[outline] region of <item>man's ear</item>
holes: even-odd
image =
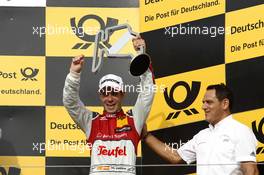
[[[229,103],[230,105],[229,99],[226,98],[222,100],[222,106],[224,110],[230,109],[229,108]]]

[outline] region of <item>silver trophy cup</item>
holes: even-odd
[[[150,63],[150,57],[149,55],[145,53],[145,49],[142,45],[140,48],[137,55],[135,56],[131,54],[111,54],[107,48],[99,48],[99,42],[105,43],[109,41],[110,35],[112,33],[119,30],[127,29],[132,36],[138,36],[138,33],[132,31],[131,27],[127,24],[121,24],[123,25],[112,26],[114,27],[109,27],[104,30],[105,31],[101,30],[96,34],[95,39],[95,44],[93,57],[92,64],[92,72],[95,73],[99,71],[101,66],[102,66],[102,59],[104,55],[108,58],[127,58],[131,59],[131,61],[129,67],[129,71],[131,75],[135,76],[139,76],[146,72],[149,67]]]

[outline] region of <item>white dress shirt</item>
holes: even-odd
[[[257,141],[254,134],[248,127],[233,119],[231,114],[213,126],[209,123],[209,128],[202,130],[197,134],[188,142],[178,149],[178,153],[184,161],[185,161],[189,164],[196,161],[197,163],[197,175],[235,175],[239,167],[239,162],[250,161],[256,162],[256,151]]]

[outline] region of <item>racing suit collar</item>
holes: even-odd
[[[107,111],[103,111],[103,116],[106,116],[108,118],[115,118],[115,117],[119,118],[123,118],[125,115],[122,109],[121,110],[115,113],[108,113]]]

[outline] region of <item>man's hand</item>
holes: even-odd
[[[148,132],[146,123],[145,123],[142,129],[141,136],[141,138],[144,142],[149,133]]]
[[[75,72],[80,73],[83,67],[84,63],[84,55],[80,55],[75,57],[72,59],[71,68],[70,66],[70,71],[71,71]]]
[[[139,36],[137,36],[134,38],[132,40],[134,48],[136,51],[140,50],[140,46],[143,46],[146,50],[146,45],[144,39],[140,38],[142,37],[138,35]]]

